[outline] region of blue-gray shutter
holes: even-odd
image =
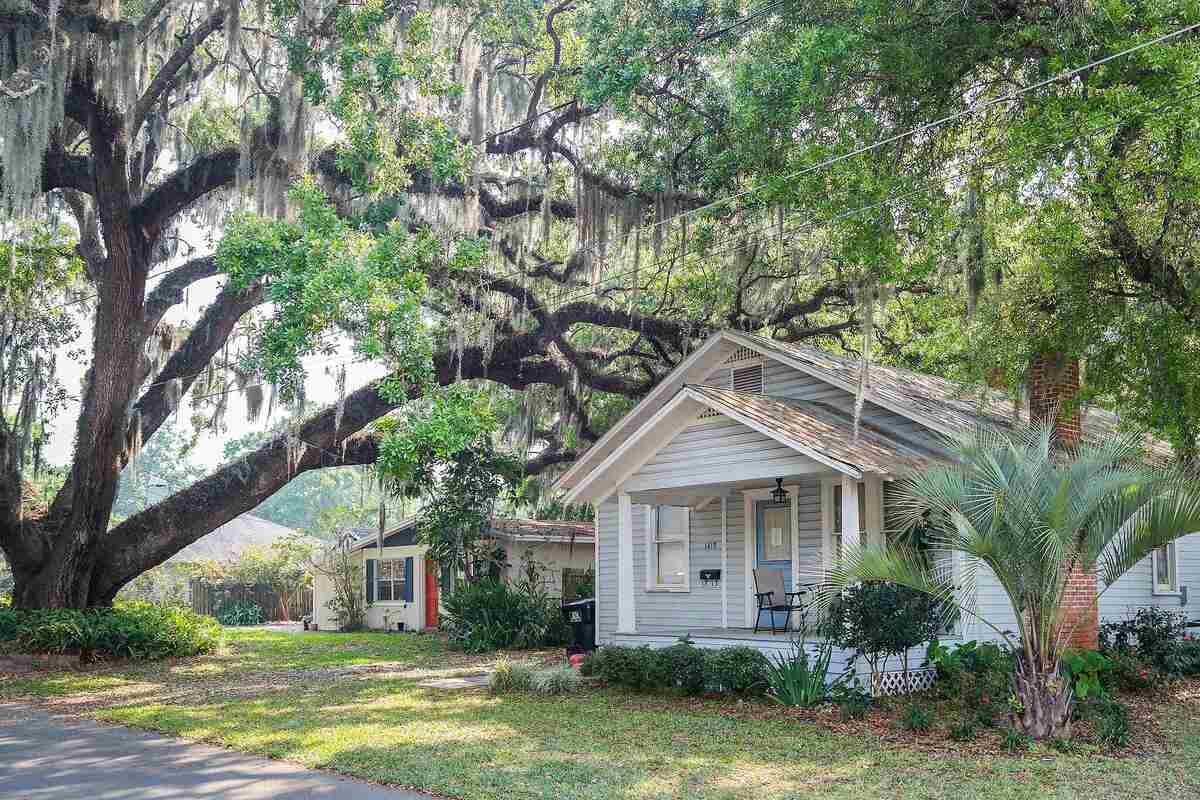
[[[407,557],[404,561],[404,602],[413,602],[413,557]]]
[[[369,604],[374,602],[375,594],[375,569],[376,559],[366,559],[365,573],[366,589],[366,602]]]

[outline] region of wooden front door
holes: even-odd
[[[425,628],[435,628],[438,624],[438,608],[439,600],[438,591],[439,587],[438,576],[438,566],[433,560],[427,559],[425,565]]]

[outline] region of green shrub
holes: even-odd
[[[1127,709],[1116,700],[1106,696],[1095,696],[1078,704],[1075,711],[1075,717],[1093,722],[1098,743],[1111,749],[1120,749],[1129,745],[1132,737],[1132,731]]]
[[[1185,636],[1183,640],[1178,641],[1166,658],[1166,670],[1173,675],[1190,676],[1200,675],[1200,641],[1189,636]]]
[[[937,690],[954,704],[961,718],[974,717],[977,723],[985,727],[993,726],[1003,697],[1007,696],[1013,665],[1011,653],[994,643],[981,643],[971,640],[950,648],[936,641],[931,643],[927,652],[927,663],[936,668],[938,677]]]
[[[10,608],[0,609],[0,640],[16,651],[32,653],[72,653],[87,661],[102,657],[144,659],[190,656],[213,651],[220,642],[220,626],[212,619],[177,607],[164,607],[138,602],[118,603],[115,607],[83,610],[66,609],[16,610]]]
[[[514,663],[505,658],[497,659],[489,684],[489,688],[492,693],[499,694],[528,691],[533,687],[534,671],[529,665],[522,663]]]
[[[670,687],[670,675],[668,662],[659,655],[660,651],[655,650],[647,646],[635,647],[608,646],[598,650],[595,665],[595,674],[607,684],[642,691]]]
[[[584,657],[579,666],[579,672],[581,676],[588,677],[598,676],[599,650],[594,650],[584,654]]]
[[[768,674],[771,665],[767,658],[759,651],[749,647],[739,646],[706,652],[705,665],[706,683],[709,688],[718,691],[747,696],[763,695],[769,687]]]
[[[1108,658],[1112,665],[1112,669],[1102,675],[1104,679],[1122,690],[1129,692],[1146,692],[1157,686],[1161,679],[1157,670],[1141,661],[1132,651],[1123,651],[1110,651]]]
[[[977,727],[975,720],[971,718],[967,718],[958,722],[950,728],[949,735],[952,740],[961,742],[973,739],[976,735]]]
[[[685,640],[658,651],[658,657],[664,661],[663,668],[667,677],[668,684],[680,688],[686,695],[699,695],[706,689],[706,653]]]
[[[833,643],[826,641],[822,643],[816,656],[807,652],[804,640],[794,644],[792,651],[788,656],[777,655],[768,669],[768,695],[783,705],[799,707],[812,707],[823,701],[828,694],[827,683],[828,670],[832,657]]]
[[[865,718],[873,703],[872,696],[857,686],[848,684],[843,681],[837,681],[830,687],[829,699],[838,706],[841,719],[845,721],[857,720]]]
[[[1132,619],[1104,623],[1099,629],[1100,649],[1110,657],[1115,654],[1125,655],[1134,654],[1142,663],[1164,672],[1172,672],[1171,656],[1186,633],[1186,615],[1152,607],[1139,609]]]
[[[899,723],[903,729],[913,732],[928,732],[932,726],[932,713],[924,707],[914,702],[909,704],[899,718]]]
[[[862,657],[869,665],[872,677],[885,668],[890,657],[899,657],[902,669],[908,673],[908,650],[934,639],[946,616],[946,610],[941,602],[928,593],[890,582],[880,581],[863,581],[832,597],[819,629],[823,637],[841,647],[854,651],[856,657]]]
[[[557,602],[541,593],[526,590],[495,578],[487,578],[461,585],[445,598],[441,624],[452,643],[469,652],[486,652],[509,648],[524,649],[565,645],[569,637],[569,631]]]
[[[534,692],[544,695],[562,695],[577,692],[581,685],[581,678],[575,670],[569,667],[557,667],[537,671],[532,675],[531,688]]]
[[[215,617],[220,624],[233,627],[241,626],[258,625],[264,623],[264,616],[263,611],[259,605],[251,601],[226,601],[216,610]]]

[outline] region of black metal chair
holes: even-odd
[[[793,613],[799,611],[803,617],[807,615],[807,606],[802,602],[802,598],[811,592],[809,588],[788,592],[785,587],[783,571],[778,569],[753,569],[756,593],[757,610],[754,630],[755,634],[766,627],[761,624],[763,613],[768,611],[771,633],[788,633],[791,629]],[[783,628],[781,630],[775,619],[777,613],[785,613]],[[801,624],[805,625],[803,618]]]

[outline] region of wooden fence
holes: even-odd
[[[211,583],[201,578],[193,578],[190,583],[191,607],[195,613],[215,616],[221,607],[228,603],[252,602],[262,609],[265,621],[294,621],[313,612],[313,594],[310,586],[302,590],[299,598],[290,598],[288,603],[268,584],[249,585],[237,583]]]

